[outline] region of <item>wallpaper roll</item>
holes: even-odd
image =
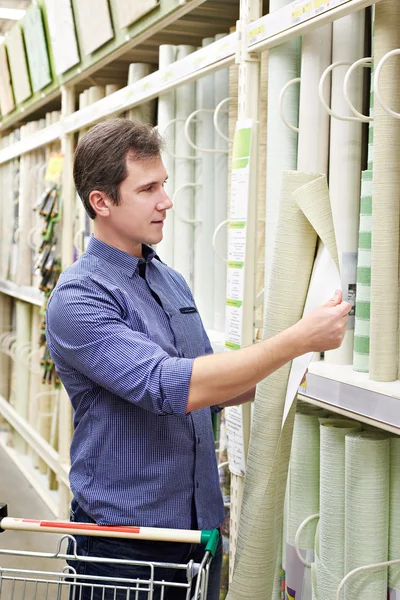
[[[345,438],[348,433],[359,431],[360,427],[356,422],[342,419],[320,419],[320,516],[316,549],[316,560],[315,564],[316,574],[316,598],[322,600],[336,600],[336,590],[345,573],[344,567],[345,557],[344,545],[345,541]]]
[[[256,250],[255,291],[257,297],[263,294],[265,287],[265,277],[266,219],[266,189],[267,181],[265,177],[260,177],[258,185],[257,209]],[[261,54],[260,74],[261,82],[259,98],[258,142],[258,165],[259,173],[265,173],[267,166],[267,144],[268,110],[269,68],[269,53],[265,52]],[[263,304],[261,303],[254,313],[255,320],[261,324],[263,317]],[[259,339],[261,335],[261,326],[256,332],[256,339]]]
[[[387,561],[388,557],[389,515],[389,474],[390,444],[389,436],[382,432],[365,431],[346,435],[345,447],[345,573],[364,565]],[[345,585],[345,600],[372,600],[385,599],[387,592],[387,567],[357,575]]]
[[[343,121],[333,118],[330,122],[329,186],[336,236],[340,250],[339,260],[342,282],[343,300],[355,302],[357,264],[360,188],[360,176],[362,148],[362,123],[354,121]],[[359,11],[334,22],[332,44],[332,62],[346,61],[355,62],[364,56],[365,11]],[[333,364],[352,364],[353,354],[355,317],[353,310],[349,317],[347,331],[341,347],[325,353],[325,362]],[[337,67],[332,73],[331,107],[335,113],[345,116],[353,116],[343,94],[343,83],[348,67]],[[363,92],[363,69],[358,69],[352,78],[350,94],[357,107],[362,106]]]
[[[267,148],[266,191],[266,237],[265,260],[265,289],[268,289],[271,261],[281,195],[282,175],[284,171],[297,169],[297,151],[298,135],[284,124],[279,113],[279,97],[282,89],[286,83],[300,75],[300,60],[301,38],[298,37],[286,43],[271,49],[269,53],[268,92],[268,118],[267,129],[268,135]],[[293,85],[288,91],[285,98],[284,111],[287,120],[297,126],[299,113],[299,85]],[[270,13],[290,3],[290,0],[270,0]]]
[[[389,560],[398,560],[400,557],[400,438],[396,436],[390,439],[390,502],[389,535]],[[394,600],[400,597],[400,565],[396,565],[389,568],[389,586],[391,593],[395,592]]]
[[[194,228],[193,224],[183,221],[181,217],[190,220],[194,219],[194,194],[193,187],[181,187],[194,182],[194,162],[192,158],[194,153],[185,136],[184,127],[186,119],[195,109],[195,97],[196,83],[188,83],[176,89],[176,108],[175,155],[180,157],[175,159],[175,185],[174,192],[182,188],[175,200],[175,205],[179,204],[179,209],[174,210],[174,266],[185,278],[191,289],[193,289],[193,250]],[[177,47],[177,61],[193,52],[195,47],[183,45]]]
[[[155,124],[156,100],[150,100],[140,105],[130,109],[128,112],[128,118],[134,120],[138,120],[143,123],[151,124]],[[128,84],[129,86],[139,81],[154,71],[153,65],[146,63],[133,63],[129,65]]]
[[[329,135],[329,116],[319,100],[318,89],[320,79],[324,71],[331,63],[332,24],[321,27],[302,37],[301,74],[299,119],[298,154],[298,160],[297,167],[299,171],[328,174]],[[328,80],[325,87],[326,98],[328,97],[330,86]]]
[[[397,355],[398,351],[399,275],[399,231],[400,209],[400,171],[398,167],[400,159],[400,123],[387,114],[378,102],[374,105],[374,157],[372,211],[371,286],[370,347],[370,378],[376,381],[392,381],[397,379],[398,367]],[[395,0],[383,0],[375,6],[375,30],[374,43],[376,64],[389,51],[400,46],[400,4]],[[399,105],[400,97],[400,81],[397,75],[396,64],[390,60],[382,71],[380,88],[387,104],[394,107]]]
[[[329,117],[318,98],[318,88],[320,79],[324,71],[331,63],[332,25],[327,24],[307,34],[302,37],[300,98],[299,111],[299,124],[297,166],[298,171],[328,174],[329,137]],[[325,87],[326,96],[330,93],[330,84],[327,80]],[[315,353],[315,360],[319,360],[320,354]]]
[[[283,428],[282,423],[290,363],[273,374],[257,386],[253,423],[250,441],[233,579],[228,596],[229,600],[264,600],[272,596],[282,528],[282,516],[296,402],[294,403]],[[275,242],[270,286],[267,294],[263,336],[266,339],[297,322],[302,316],[310,279],[319,234],[328,248],[335,248],[333,226],[326,177],[297,172],[284,173],[282,189],[282,199]]]
[[[228,142],[215,132],[215,150],[225,151],[214,154],[214,183],[215,197],[219,200],[214,205],[214,226],[215,228],[227,218],[227,209],[228,197],[227,189],[228,175]],[[225,261],[217,255],[214,259],[214,328],[218,331],[223,331],[225,326],[226,287],[227,277],[227,266]],[[217,107],[221,101],[229,97],[229,69],[224,69],[217,72],[215,78],[214,101],[214,106]],[[228,103],[224,108],[220,113],[218,124],[221,131],[228,138]],[[219,254],[223,257],[227,256],[227,240],[226,229],[218,236],[216,244]],[[218,40],[225,36],[220,34],[214,39]]]
[[[303,410],[303,412],[297,412],[295,419],[288,482],[288,513],[286,571],[286,584],[288,592],[291,596],[303,598],[311,597],[311,574],[310,569],[304,567],[297,555],[295,549],[295,539],[298,529],[305,519],[319,512],[320,455],[320,443],[319,420],[316,412]],[[304,558],[309,562],[314,561],[314,554],[315,534],[317,521],[315,520],[305,526],[300,538],[299,547]]]
[[[32,249],[29,244],[28,234],[31,229],[33,220],[32,199],[32,170],[35,164],[35,160],[34,153],[24,153],[20,158],[19,187],[18,220],[18,259],[16,275],[16,281],[17,285],[26,286],[30,286],[32,282]],[[37,130],[37,122],[31,122],[21,127],[21,139],[25,139]]]
[[[370,315],[371,293],[371,253],[372,231],[372,180],[373,174],[371,170],[362,172],[360,212],[359,239],[359,244],[357,268],[357,287],[355,317],[354,348],[353,367],[355,371],[367,373],[369,371],[370,349]]]
[[[166,145],[166,149],[163,153],[163,160],[168,176],[168,180],[165,186],[166,191],[171,199],[173,194],[174,186],[175,162],[172,156],[175,148],[175,124],[168,125],[175,119],[175,90],[164,94],[160,95],[158,101],[158,108],[157,121],[159,133],[163,136]],[[173,255],[174,245],[174,214],[172,209],[167,212],[167,218],[164,223],[163,234],[163,238],[157,246],[157,252],[162,260],[172,268],[174,265]],[[159,66],[160,70],[165,69],[176,60],[176,47],[172,45],[161,45],[159,49]]]
[[[216,260],[212,244],[215,227],[214,216],[214,206],[220,199],[215,197],[214,188],[214,153],[196,150],[195,177],[194,181],[199,184],[194,191],[195,202],[194,207],[194,217],[196,221],[194,228],[194,263],[193,286],[194,297],[206,329],[212,329],[214,325],[214,295],[209,292],[213,289],[214,281],[214,264]],[[214,149],[215,131],[213,121],[213,112],[199,112],[189,128],[189,135],[199,149]],[[219,75],[212,73],[198,80],[196,84],[196,110],[202,110],[214,111],[215,78]],[[204,48],[214,42],[214,38],[206,38],[201,41]]]

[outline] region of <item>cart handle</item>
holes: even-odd
[[[218,529],[214,529],[212,530],[203,530],[201,533],[201,544],[206,546],[206,551],[212,553],[210,554],[214,557],[216,553],[219,541],[220,534]]]
[[[218,529],[198,531],[162,528],[120,526],[104,526],[91,523],[83,523],[64,521],[50,521],[30,519],[18,519],[7,516],[7,504],[0,504],[0,533],[6,530],[19,530],[35,532],[95,536],[162,541],[176,542],[205,545],[207,550],[214,556],[218,545],[219,537],[219,533]]]

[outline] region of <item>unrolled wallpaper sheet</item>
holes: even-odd
[[[55,64],[55,68],[57,75],[62,74],[80,62],[72,9],[71,0],[58,0],[55,2],[52,0],[45,0],[46,8],[46,13],[50,34],[52,48]]]
[[[159,0],[115,0],[117,10],[119,26],[122,28],[129,26],[136,21],[159,5]]]
[[[15,25],[9,32],[7,36],[7,48],[13,85],[14,94],[17,104],[21,103],[31,96],[31,89],[25,52],[21,29],[19,25]]]
[[[281,541],[284,498],[296,403],[292,402],[283,426],[286,396],[291,367],[289,363],[263,381],[257,388],[242,507],[239,525],[237,550],[232,583],[228,596],[228,600],[264,600],[272,596],[278,555]],[[333,263],[338,260],[326,176],[291,171],[284,174],[282,185],[282,197],[272,262],[270,284],[267,294],[263,338],[266,339],[293,325],[303,316],[319,237],[330,252]]]
[[[84,54],[87,55],[92,53],[114,37],[110,12],[107,0],[76,0],[76,16],[81,34],[80,39],[83,49]]]
[[[4,43],[0,45],[0,111],[3,116],[7,115],[10,112],[14,109],[14,102],[11,81],[10,71],[9,69],[5,44]]]
[[[24,34],[32,85],[33,91],[36,92],[42,89],[51,82],[51,74],[45,34],[41,9],[38,5],[33,4],[28,11],[24,20]]]

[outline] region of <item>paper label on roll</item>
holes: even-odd
[[[236,475],[244,476],[246,464],[245,458],[244,445],[243,428],[241,406],[236,406],[234,407],[229,407],[225,409],[225,416],[227,440],[227,447],[229,466],[230,472]]]
[[[290,544],[286,544],[286,585],[288,598],[299,600],[310,598],[312,597],[311,570],[302,564],[297,554],[295,548]],[[299,550],[300,551],[304,559],[312,563],[314,559],[314,551]]]
[[[355,326],[355,313],[356,291],[357,269],[357,252],[344,252],[342,255],[341,267],[343,299],[353,305],[349,314],[348,325],[348,330],[353,330]]]

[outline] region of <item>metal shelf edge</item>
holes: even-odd
[[[400,398],[389,394],[361,387],[357,385],[340,381],[312,373],[308,373],[306,388],[299,389],[299,397],[303,400],[357,420],[363,421],[376,427],[400,434]]]
[[[334,20],[339,19],[357,11],[364,9],[381,0],[335,0],[325,1],[321,6],[321,0],[305,0],[301,2],[294,0],[292,3],[249,24],[247,28],[247,48],[249,52],[262,52],[270,48],[283,44],[291,39],[307,33]],[[305,6],[305,12],[300,11]]]

